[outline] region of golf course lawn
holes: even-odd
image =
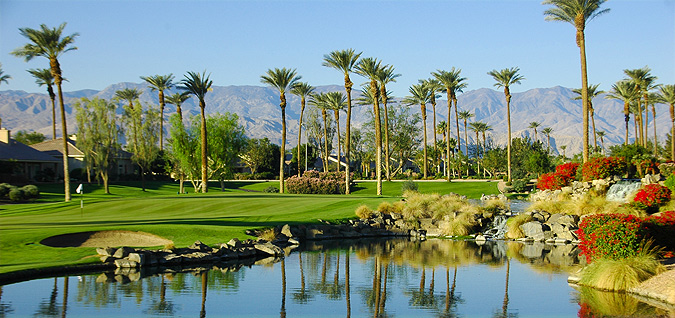
[[[84,185],[84,195],[73,194],[72,201],[67,203],[63,202],[63,185],[40,185],[41,197],[33,203],[13,204],[0,204],[0,274],[25,269],[49,267],[82,263],[100,262],[93,247],[77,247],[55,248],[39,244],[43,239],[56,235],[90,231],[113,230],[141,231],[157,235],[173,241],[176,247],[188,246],[198,240],[210,245],[226,242],[235,237],[242,239],[250,238],[243,232],[247,229],[269,227],[287,223],[314,223],[317,219],[332,220],[341,220],[355,217],[354,212],[357,207],[364,204],[374,209],[381,201],[395,201],[400,199],[402,182],[383,182],[383,197],[375,196],[375,182],[359,182],[350,196],[338,195],[299,195],[256,192],[273,185],[278,186],[279,182],[226,182],[226,190],[222,193],[218,182],[209,183],[209,194],[194,194],[190,184],[186,183],[187,194],[178,195],[178,183],[147,182],[145,192],[141,191],[139,182],[111,185],[111,195],[104,194],[101,185]],[[483,194],[497,194],[497,182],[417,182],[420,192],[442,194],[452,192],[466,195],[470,198],[478,198]],[[80,208],[81,199],[85,206]]]

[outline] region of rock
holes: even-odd
[[[115,258],[111,256],[101,256],[100,259],[103,263],[114,262]]]
[[[524,244],[520,252],[521,255],[527,258],[533,259],[537,258],[541,258],[544,250],[545,245],[543,243],[539,242],[535,242],[531,244]]]
[[[306,237],[309,239],[316,239],[322,237],[324,233],[324,231],[320,229],[314,228],[308,228],[306,232]]]
[[[483,235],[477,235],[475,238],[476,241],[479,242],[483,242],[487,241],[487,238]]]
[[[282,226],[280,233],[288,238],[294,237],[295,236],[292,232],[290,225],[286,224]]]
[[[257,244],[254,246],[256,250],[268,255],[275,256],[283,256],[284,254],[283,250],[279,247],[271,243],[265,243],[263,244]]]
[[[234,249],[238,249],[242,247],[244,247],[243,246],[242,242],[238,239],[236,238],[234,238],[229,241],[228,241],[227,245],[232,248]]]
[[[391,219],[396,220],[394,221],[402,219],[402,215],[398,213],[392,212],[390,214]]]
[[[128,247],[122,247],[118,249],[117,249],[113,255],[113,257],[120,259],[127,257],[129,253],[135,252],[135,249]]]
[[[110,247],[100,248],[100,247],[96,249],[98,255],[105,256],[113,256],[116,250],[115,248]]]
[[[116,259],[115,261],[115,265],[119,268],[134,268],[139,266],[139,263],[131,260],[125,259]]]
[[[128,260],[133,261],[137,263],[141,266],[145,265],[146,261],[146,257],[145,254],[141,253],[130,253],[127,257]]]
[[[522,230],[525,235],[525,236],[531,238],[536,241],[536,240],[540,240],[545,239],[545,236],[542,224],[538,222],[534,221],[531,222],[527,222],[520,226],[521,232]]]
[[[209,252],[213,249],[212,248],[198,240],[193,244],[188,247],[189,249],[196,250],[204,252]]]

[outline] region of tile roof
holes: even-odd
[[[60,160],[54,157],[49,154],[35,149],[29,146],[14,140],[11,138],[9,143],[0,142],[0,160],[15,160],[23,162],[60,162]]]

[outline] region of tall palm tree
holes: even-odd
[[[43,24],[41,25],[39,30],[28,28],[19,28],[20,34],[25,37],[31,42],[12,51],[11,54],[18,57],[22,57],[27,61],[39,56],[47,58],[50,63],[50,70],[57,88],[59,99],[61,115],[63,142],[64,187],[65,199],[68,203],[71,199],[69,177],[67,130],[66,118],[62,90],[62,83],[63,79],[58,57],[64,53],[70,51],[78,49],[72,45],[79,34],[75,33],[67,36],[61,36],[66,23],[62,23],[59,27],[54,28],[50,28]]]
[[[475,157],[478,158],[480,157],[480,149],[479,138],[479,134],[481,130],[481,126],[482,122],[471,122],[469,125],[471,130],[475,133],[476,137],[475,140],[476,152]]]
[[[55,103],[56,95],[53,89],[54,79],[51,73],[50,69],[29,69],[28,71],[32,76],[36,78],[36,83],[40,86],[47,86],[47,90],[51,101],[52,107],[52,139],[56,139],[56,108]]]
[[[312,94],[309,103],[314,106],[321,110],[323,122],[324,150],[324,157],[322,158],[323,164],[323,170],[328,172],[328,158],[329,154],[328,139],[328,115],[327,110],[330,109],[327,93],[320,93],[318,94]]]
[[[297,155],[300,156],[300,149],[302,132],[302,128],[304,111],[306,104],[306,98],[314,92],[315,88],[306,82],[300,82],[290,89],[291,94],[301,97],[301,110],[299,122],[298,142],[297,145],[298,148]],[[301,167],[301,161],[298,157],[298,175],[300,175]]]
[[[433,129],[434,147],[434,153],[438,155],[438,144],[437,138],[436,107],[436,99],[442,96],[436,93],[444,92],[444,87],[436,78],[431,78],[426,80],[422,81],[424,85],[427,85],[430,91],[430,98],[429,102],[431,103],[432,107],[433,121],[432,125]],[[435,154],[434,162],[440,170],[440,166],[438,163],[438,158]]]
[[[119,90],[115,92],[115,98],[122,100],[127,101],[130,109],[133,110],[134,108],[133,102],[140,97],[141,93],[138,89],[124,88],[126,89]],[[137,152],[137,147],[138,143],[136,130],[138,127],[135,122],[132,125],[134,140],[134,152]]]
[[[648,95],[650,90],[657,88],[658,85],[655,84],[657,77],[652,75],[649,67],[646,66],[639,69],[627,69],[623,71],[632,81],[639,95],[641,94],[644,100],[644,102],[638,97],[637,101],[640,117],[640,124],[642,124],[642,104],[645,108],[645,112],[647,112],[647,107],[649,104],[649,100]],[[642,145],[646,147],[648,138],[647,133],[647,122],[645,122],[644,133],[641,129],[640,133],[642,137]]]
[[[464,110],[464,111],[459,112],[458,117],[459,119],[463,120],[465,136],[465,151],[468,156],[468,149],[467,120],[475,116],[474,114],[469,111]]]
[[[670,113],[671,123],[671,160],[675,160],[675,136],[675,118],[675,85],[664,85],[659,88],[659,97],[658,99],[660,103],[668,104]]]
[[[656,93],[650,92],[648,95],[648,99],[645,100],[646,104],[647,105],[651,106],[652,115],[653,119],[653,127],[654,135],[653,152],[654,156],[658,156],[658,141],[657,136],[656,117],[655,104],[658,103],[658,93]],[[655,87],[659,87],[661,85],[659,85]]]
[[[615,99],[620,100],[624,102],[624,107],[623,111],[625,120],[625,145],[629,144],[628,143],[629,130],[630,106],[631,102],[635,100],[638,96],[635,86],[628,80],[621,80],[612,85],[612,90],[604,97],[610,99]]]
[[[567,158],[566,157],[566,152],[567,146],[565,145],[561,145],[560,148],[562,149],[563,153],[563,159]]]
[[[160,146],[160,151],[163,151],[163,139],[164,131],[163,127],[164,115],[165,100],[164,91],[172,88],[174,84],[173,81],[175,77],[171,73],[167,75],[155,75],[146,77],[142,75],[140,78],[148,83],[152,91],[158,91],[158,96],[160,107],[160,134],[159,138]]]
[[[554,6],[544,12],[546,21],[557,21],[570,23],[576,28],[576,43],[580,50],[582,99],[583,127],[583,163],[587,162],[589,158],[589,145],[588,126],[589,106],[587,68],[585,41],[585,32],[586,24],[594,18],[610,11],[609,9],[600,9],[600,6],[607,0],[545,0],[542,4]]]
[[[601,143],[601,147],[603,155],[604,155],[605,150],[604,145],[604,138],[606,135],[607,134],[603,131],[596,131],[596,135],[600,138]]]
[[[379,103],[380,95],[379,97],[378,76],[382,68],[381,62],[374,58],[370,57],[359,60],[355,67],[355,72],[360,75],[370,80],[369,89],[372,97],[374,95],[373,102],[375,127],[376,161],[377,189],[377,195],[382,195],[382,160],[381,155],[382,151],[381,122]]]
[[[510,108],[511,95],[510,92],[510,86],[514,84],[519,84],[525,78],[518,73],[519,69],[518,67],[513,67],[500,70],[501,71],[493,70],[487,73],[492,76],[496,82],[494,86],[498,87],[503,87],[507,106],[507,124],[508,128],[507,145],[507,168],[508,182],[512,182],[511,169],[511,131]]]
[[[529,128],[534,130],[534,142],[536,142],[538,141],[537,134],[537,128],[541,126],[541,123],[537,122],[531,122],[528,127]]]
[[[284,193],[284,174],[285,154],[286,132],[286,121],[285,110],[287,103],[285,93],[296,85],[302,77],[297,74],[296,69],[276,68],[274,70],[268,69],[267,73],[261,76],[261,82],[277,89],[280,95],[280,105],[282,116],[282,143],[280,151],[281,152],[280,169],[280,193]]]
[[[542,133],[546,135],[547,139],[547,150],[550,151],[550,135],[553,131],[554,130],[550,127],[545,127],[547,128],[542,129]]]
[[[350,170],[351,130],[351,110],[352,106],[351,101],[351,93],[353,84],[350,79],[349,75],[359,59],[362,53],[361,52],[357,53],[352,49],[337,51],[332,51],[331,53],[324,55],[324,60],[322,64],[324,66],[330,67],[342,72],[344,75],[344,84],[347,97],[347,113],[345,137],[346,142],[345,149],[345,155],[347,164],[345,176],[346,180],[345,194],[350,194]]]
[[[436,128],[436,132],[441,134],[442,136],[442,145],[443,143],[447,149],[446,130],[447,132],[447,122],[445,121],[440,121],[437,126]],[[444,168],[446,168],[447,168],[447,158],[448,160],[447,156],[444,161]],[[445,157],[446,153],[445,149],[444,151],[443,149],[441,157]],[[444,172],[445,174],[447,171],[447,169],[445,169]]]
[[[460,76],[461,69],[455,69],[453,66],[450,71],[438,70],[436,72],[432,72],[433,77],[439,81],[445,88],[448,106],[448,113],[447,117],[448,123],[450,123],[453,100],[455,107],[455,114],[457,133],[457,144],[461,146],[461,142],[459,132],[459,120],[457,116],[457,108],[456,93],[461,91],[468,85],[465,83],[466,79]],[[447,138],[450,138],[450,124],[448,124],[447,127]],[[446,153],[446,157],[450,158],[450,147],[448,147]],[[461,164],[460,162],[459,176],[461,179]],[[447,180],[450,181],[450,176],[448,173]]]
[[[326,101],[329,109],[332,109],[334,112],[337,134],[337,162],[336,164],[338,173],[340,170],[341,157],[340,136],[340,127],[339,112],[345,110],[346,106],[346,96],[340,92],[330,92],[326,94]]]
[[[480,124],[480,131],[482,135],[483,143],[483,154],[487,153],[486,152],[486,132],[488,131],[492,131],[493,127],[487,124],[488,123],[479,122]]]
[[[204,99],[206,94],[210,90],[213,83],[208,74],[208,76],[205,71],[201,74],[194,72],[188,72],[180,82],[179,88],[195,96],[199,101],[201,120],[201,161],[202,193],[208,192],[208,167],[207,156],[208,152],[207,145],[207,131],[205,115],[205,110],[206,104]]]
[[[422,83],[410,86],[409,91],[411,95],[405,98],[404,102],[409,105],[420,105],[423,123],[422,125],[424,134],[423,151],[424,162],[423,163],[423,176],[426,180],[427,176],[428,167],[427,140],[426,117],[427,118],[426,104],[430,102],[431,96],[431,91],[429,86]]]
[[[181,106],[190,96],[189,92],[183,92],[177,93],[167,96],[165,102],[168,104],[172,104],[176,106],[176,110],[178,115],[182,122],[182,111]]]
[[[596,148],[598,147],[595,122],[594,119],[594,110],[592,100],[602,94],[606,92],[602,90],[598,90],[599,84],[592,84],[588,86],[587,95],[589,99],[587,103],[588,103],[588,108],[594,134],[594,147]],[[572,91],[579,95],[573,98],[575,100],[581,100],[583,91],[580,89],[573,89]]]
[[[11,79],[11,76],[7,74],[4,74],[4,71],[2,69],[2,63],[0,63],[0,83],[4,82],[7,83],[8,83],[8,80]]]
[[[389,65],[384,65],[378,75],[378,81],[380,88],[380,97],[383,105],[384,117],[384,136],[385,174],[387,180],[390,181],[390,162],[389,139],[389,132],[388,101],[388,93],[386,87],[386,85],[392,82],[396,82],[396,78],[401,76],[401,74],[396,74],[393,66]]]

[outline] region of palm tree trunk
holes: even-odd
[[[305,105],[305,99],[306,98],[302,97],[301,102],[301,112],[299,122],[298,142],[297,146],[298,166],[298,176],[302,175],[301,174],[301,166],[300,149],[301,141],[302,129],[303,117]]]
[[[345,152],[346,161],[345,178],[345,194],[348,195],[350,194],[350,157],[351,142],[350,135],[351,110],[352,106],[351,99],[351,91],[352,83],[349,78],[348,74],[345,74],[345,87],[347,98],[347,113],[345,139],[346,139]]]
[[[283,98],[283,107],[281,107],[282,119],[282,143],[280,149],[281,154],[280,155],[280,177],[279,184],[280,188],[279,193],[284,193],[284,177],[285,155],[286,132],[286,119],[285,108],[286,104],[285,99],[285,95]]]
[[[507,105],[507,124],[508,128],[507,139],[507,173],[508,183],[512,182],[511,169],[511,131],[510,108],[510,103],[511,97],[509,93],[508,88],[505,88],[505,92]]]
[[[200,100],[201,120],[201,137],[202,141],[201,150],[201,170],[202,188],[201,193],[207,193],[208,191],[207,182],[208,184],[207,147],[207,132],[205,114],[205,104],[203,100]]]
[[[421,108],[423,121],[424,141],[423,148],[424,163],[423,164],[423,176],[425,180],[427,177],[427,146],[427,138],[426,119],[427,117],[426,112],[426,108],[425,104],[421,104]]]
[[[582,153],[583,163],[586,163],[589,159],[589,126],[588,128],[589,120],[589,107],[588,90],[587,65],[585,47],[585,35],[582,27],[577,27],[577,44],[580,49],[581,70],[582,84],[582,103],[583,125],[582,129],[583,139],[583,155]],[[509,182],[510,180],[510,173],[509,171]]]
[[[467,123],[466,119],[464,119],[465,141],[465,149],[466,155],[468,158],[468,140],[467,127]]]
[[[378,98],[374,98],[375,135],[376,139],[376,168],[377,188],[376,195],[382,195],[382,139],[381,132],[380,111]],[[371,83],[371,91],[373,92],[373,96],[377,96],[377,86],[373,80]]]
[[[654,143],[653,152],[654,156],[657,156],[658,152],[657,130],[656,125],[656,118],[655,107],[652,103],[651,107],[653,120],[654,139]]]
[[[638,126],[639,126],[638,122],[638,118],[637,113],[634,117],[634,127],[636,138],[634,144],[642,145],[641,144],[641,140],[638,136]],[[641,128],[640,129],[641,131]]]
[[[433,116],[433,128],[434,148],[434,163],[436,166],[436,173],[440,172],[440,164],[438,163],[439,155],[438,157],[437,140],[437,136],[436,129],[437,131],[436,122],[436,105],[435,100],[432,104]],[[435,95],[435,92],[432,93]]]
[[[325,111],[326,110],[322,110],[323,119],[324,123],[324,165],[323,163],[324,172],[328,172],[328,151],[327,130],[327,115]]]
[[[163,139],[164,131],[163,127],[164,117],[164,109],[165,107],[164,94],[162,90],[159,90],[159,94],[160,112],[160,129],[159,140],[160,152],[163,152]]]
[[[381,88],[381,93],[383,102],[384,120],[384,131],[385,135],[384,146],[385,173],[385,177],[387,181],[391,181],[390,159],[389,140],[389,130],[388,107],[388,100],[386,96],[386,88],[383,84]]]
[[[597,133],[594,118],[594,107],[593,109],[592,103],[589,102],[589,109],[591,121],[593,131],[594,145],[596,149],[598,147],[597,140]]]
[[[670,109],[669,107],[670,112],[671,122],[671,160],[675,160],[675,104],[670,103]]]
[[[55,94],[53,93],[53,89],[49,85],[48,90],[48,91],[52,105],[52,129],[53,135],[52,133],[53,138],[51,139],[55,140],[56,138],[56,113],[55,98]]]
[[[337,163],[337,170],[338,174],[340,170],[340,165],[341,161],[340,152],[341,148],[340,147],[340,136],[339,117],[339,110],[336,110],[335,113],[336,122],[337,136]]]
[[[446,130],[446,160],[444,164],[447,174],[446,176],[449,183],[451,179],[450,172],[450,170],[447,166],[448,166],[450,157],[450,151],[449,140],[451,123],[450,118],[451,120],[452,101],[449,88],[446,91],[448,108],[448,112]]]
[[[64,189],[65,197],[64,201],[67,202],[71,201],[70,184],[69,168],[68,157],[68,139],[66,119],[61,83],[60,72],[59,68],[59,76],[54,78],[56,83],[59,97],[60,108],[61,114],[62,130],[63,138],[63,155],[64,177]],[[56,67],[58,67],[58,61],[56,61]],[[54,66],[52,66],[52,72],[54,72]],[[51,62],[52,65],[55,62]]]
[[[625,128],[625,145],[628,145],[629,133],[629,121],[630,117],[629,108],[629,103],[625,101],[624,106]],[[675,116],[671,115],[671,118],[674,118]]]
[[[457,101],[454,91],[453,93],[453,99],[455,111],[456,125],[457,130],[458,144],[457,144],[461,152],[461,147],[460,132],[459,125],[458,110]],[[461,167],[462,165],[461,158],[460,156],[459,165],[459,177],[461,180]]]

